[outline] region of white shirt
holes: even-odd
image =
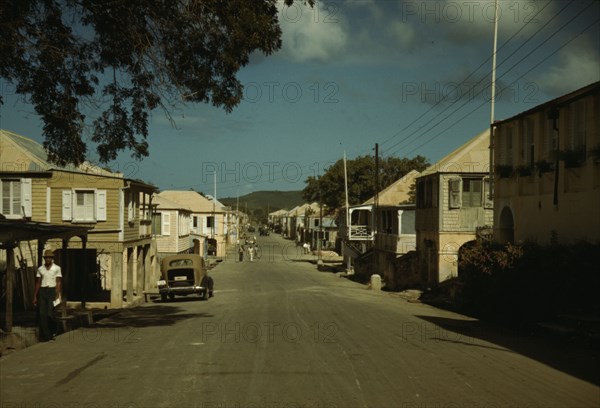
[[[60,266],[53,263],[48,270],[45,265],[40,266],[37,270],[36,277],[41,278],[41,287],[56,287],[56,277],[62,277],[61,270]]]

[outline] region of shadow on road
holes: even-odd
[[[446,318],[431,316],[415,316],[429,323],[418,327],[411,328],[410,332],[415,336],[421,336],[421,340],[446,342],[450,342],[468,346],[494,348],[479,341],[483,341],[491,343],[508,352],[514,352],[596,385],[600,385],[600,356],[597,350],[559,341],[554,339],[542,338],[533,334],[523,334],[513,330],[475,320],[466,320]]]
[[[106,319],[104,319],[97,323],[98,326],[110,328],[117,327],[134,327],[169,326],[186,319],[195,318],[209,318],[214,316],[208,313],[180,313],[183,309],[179,307],[170,305],[153,305],[151,306],[139,307],[131,309],[127,309]]]

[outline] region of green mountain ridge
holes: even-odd
[[[234,209],[239,205],[239,210],[246,212],[252,215],[259,213],[265,215],[269,212],[273,212],[281,209],[290,210],[295,207],[304,203],[305,201],[302,197],[302,191],[257,191],[238,197],[233,197],[219,198],[218,200],[225,205],[229,206]]]

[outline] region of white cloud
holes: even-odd
[[[458,43],[467,43],[483,41],[492,41],[495,15],[495,0],[465,1],[448,0],[440,1],[429,0],[421,2],[408,2],[404,7],[403,18],[409,21],[417,21],[430,27],[438,26],[444,30],[449,40]],[[518,37],[524,38],[528,37],[539,28],[555,14],[557,5],[549,1],[519,0],[511,1],[500,1],[498,9],[498,26],[500,43],[521,29]]]
[[[575,42],[575,46],[566,48],[559,54],[559,62],[538,77],[535,81],[541,90],[547,93],[561,95],[572,91],[589,84],[600,80],[600,55],[597,49],[589,42],[584,39]]]
[[[401,48],[406,49],[410,49],[414,47],[416,38],[416,34],[414,29],[410,24],[397,20],[391,22],[388,27],[387,32],[394,42],[396,44],[400,45]]]
[[[282,55],[297,62],[312,61],[330,61],[342,55],[346,49],[348,41],[348,35],[344,27],[341,14],[339,10],[321,2],[317,2],[314,9],[295,1],[292,7],[283,6],[283,0],[279,0],[280,22],[282,30]]]

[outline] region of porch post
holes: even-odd
[[[13,292],[14,270],[15,263],[14,262],[14,246],[10,246],[6,248],[7,256],[6,262],[7,264],[6,275],[6,287],[5,310],[4,331],[8,333],[12,332],[13,322]]]
[[[116,308],[121,308],[123,305],[123,253],[119,251],[112,253],[111,272],[111,307]]]
[[[134,276],[133,268],[134,266],[134,258],[135,248],[126,248],[127,253],[126,274],[127,281],[126,288],[127,291],[126,296],[126,302],[132,302],[133,300],[134,280],[133,282]]]

